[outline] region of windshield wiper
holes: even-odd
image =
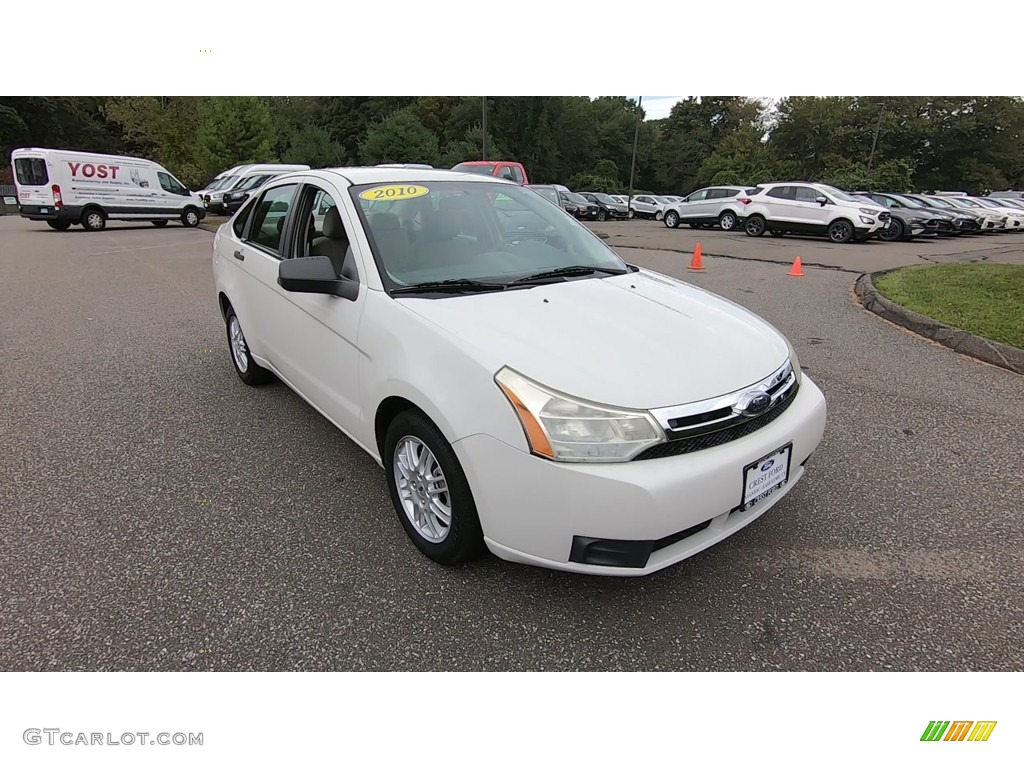
[[[515,285],[537,281],[561,277],[582,276],[593,274],[599,272],[616,275],[627,274],[623,270],[605,267],[585,266],[568,266],[544,271],[529,275],[510,281],[507,285]]]
[[[457,278],[438,281],[434,281],[398,287],[391,290],[391,295],[400,294],[436,292],[456,292],[499,291],[504,290],[506,284],[484,282],[468,279]]]

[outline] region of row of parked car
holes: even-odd
[[[823,235],[837,243],[858,242],[874,238],[886,241],[908,240],[914,238],[1017,231],[1024,229],[1024,198],[973,196],[962,193],[913,194],[871,191],[847,191],[823,184],[795,181],[763,184],[751,187],[717,186],[700,189],[679,201],[664,206],[656,217],[671,229],[684,224],[694,228],[717,227],[725,231],[742,230],[749,236],[800,234]]]

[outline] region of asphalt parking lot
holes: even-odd
[[[714,548],[650,578],[614,580],[545,571],[489,559],[448,571],[421,557],[400,528],[379,467],[284,385],[247,389],[234,374],[212,288],[211,232],[114,225],[100,233],[56,232],[15,217],[0,217],[0,439],[0,565],[0,669],[19,670],[1020,670],[1024,667],[1024,527],[1021,522],[1024,379],[966,358],[888,324],[853,303],[853,272],[880,269],[881,261],[933,259],[1014,258],[1024,247],[1024,235],[920,243],[831,246],[818,241],[671,230],[648,221],[596,225],[629,260],[683,277],[757,310],[788,335],[830,403],[829,426],[803,483],[759,521]],[[702,241],[705,272],[688,273],[687,243]],[[807,275],[797,279],[786,275],[794,255],[802,255]]]

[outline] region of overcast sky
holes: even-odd
[[[642,103],[647,119],[653,120],[667,117],[669,114],[673,105],[678,101],[687,98],[687,96],[642,96]],[[782,97],[754,97],[771,99],[776,101]]]

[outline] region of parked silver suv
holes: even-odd
[[[749,203],[748,196],[756,192],[756,188],[748,188],[738,185],[732,186],[713,186],[700,189],[692,193],[680,202],[665,207],[663,218],[665,225],[671,229],[685,223],[694,228],[718,225],[723,231],[731,231],[737,228],[742,205]]]

